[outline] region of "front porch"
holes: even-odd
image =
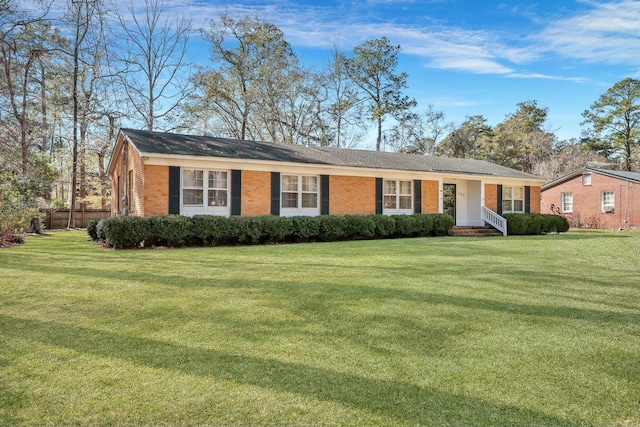
[[[450,179],[442,182],[442,211],[453,216],[456,226],[454,235],[465,235],[470,234],[479,235],[492,234],[491,230],[497,231],[501,235],[507,236],[507,229],[506,220],[497,212],[501,206],[502,201],[500,195],[502,186],[495,184],[485,184],[482,180],[462,179]]]

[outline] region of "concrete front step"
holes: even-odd
[[[502,232],[490,226],[454,226],[452,230],[452,235],[458,237],[478,237],[503,236]]]

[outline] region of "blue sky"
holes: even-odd
[[[469,0],[329,0],[320,1],[282,0],[271,1],[247,0],[240,2],[229,0],[207,1],[182,0],[170,2],[178,14],[182,10],[196,27],[207,26],[205,17],[216,17],[224,10],[237,17],[258,12],[259,17],[278,26],[304,64],[322,66],[334,44],[346,51],[365,41],[384,36],[402,47],[398,70],[409,74],[407,95],[415,97],[421,111],[431,104],[451,121],[460,124],[467,115],[483,114],[492,126],[502,121],[507,114],[516,111],[516,103],[532,100],[549,109],[549,126],[561,140],[581,136],[581,113],[613,84],[627,77],[640,77],[640,1],[573,1],[565,0],[513,1]],[[209,53],[204,44],[194,43],[199,55],[206,59]]]
[[[183,15],[191,20],[194,28],[208,27],[207,19],[217,18],[224,11],[237,18],[255,14],[279,27],[303,63],[320,67],[326,63],[330,50],[336,45],[346,52],[365,41],[385,36],[402,48],[398,69],[409,74],[407,94],[418,101],[419,111],[424,111],[430,105],[445,113],[447,120],[459,124],[469,115],[482,114],[492,126],[503,121],[506,115],[515,111],[519,102],[536,100],[539,106],[549,108],[549,128],[562,140],[581,136],[582,112],[615,83],[627,77],[640,78],[640,0],[541,0],[535,1],[447,0],[166,0],[170,17]],[[210,53],[207,44],[197,35],[193,36],[190,53],[198,63],[207,63]],[[120,4],[131,4],[131,0],[113,0]],[[135,7],[142,7],[143,1],[134,0]]]

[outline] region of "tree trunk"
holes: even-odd
[[[381,151],[382,133],[382,118],[380,115],[377,119],[377,134],[376,147],[376,151]]]

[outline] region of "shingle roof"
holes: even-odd
[[[636,172],[621,171],[617,170],[601,169],[589,167],[585,167],[549,182],[542,185],[542,190],[548,189],[571,179],[586,172],[597,173],[620,179],[633,182],[640,183],[640,173]]]
[[[621,171],[613,170],[601,169],[587,168],[587,169],[595,172],[629,181],[637,182],[640,183],[640,173],[636,172]]]
[[[122,133],[143,153],[154,154],[243,159],[251,160],[284,162],[364,168],[426,172],[435,172],[495,176],[526,179],[541,179],[536,176],[481,160],[462,159],[399,153],[394,153],[324,147],[308,147],[300,145],[230,139],[216,137],[154,132],[121,128]]]

